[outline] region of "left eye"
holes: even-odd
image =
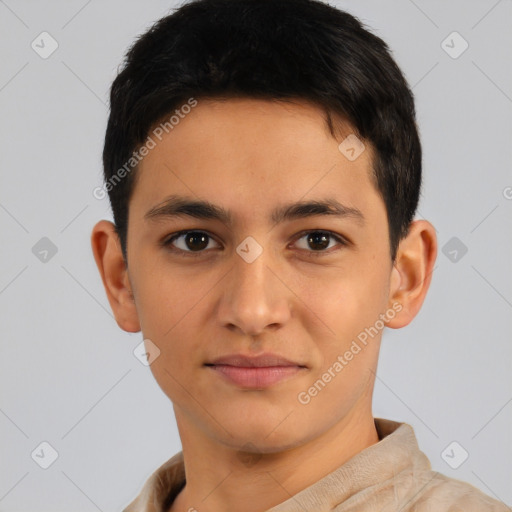
[[[303,242],[300,248],[308,250],[313,249],[309,252],[325,252],[325,250],[332,247],[331,242],[336,242],[342,245],[346,245],[345,241],[340,237],[330,232],[320,231],[310,231],[305,234],[297,240],[296,244],[300,246],[301,244],[298,242]]]

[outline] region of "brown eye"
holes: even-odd
[[[185,252],[201,252],[208,248],[212,248],[210,243],[217,244],[207,233],[200,231],[184,231],[173,236],[165,242],[165,245],[171,245],[172,247]]]
[[[342,237],[330,232],[316,230],[318,231],[312,231],[305,233],[302,237],[298,239],[297,244],[300,248],[313,253],[317,252],[318,253],[327,252],[326,250],[331,248],[338,244],[339,245],[346,245],[346,243]]]
[[[317,250],[323,250],[329,247],[330,236],[326,234],[319,232],[314,232],[307,235],[307,242],[312,249]]]
[[[185,244],[187,248],[193,251],[205,249],[208,245],[208,235],[201,233],[188,233],[184,239]]]

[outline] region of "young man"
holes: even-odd
[[[383,327],[403,328],[417,315],[429,287],[437,249],[434,227],[427,221],[413,219],[421,190],[421,153],[412,94],[384,42],[364,29],[353,16],[314,0],[198,0],[185,5],[157,23],[133,45],[111,91],[111,110],[104,147],[105,191],[109,192],[115,224],[100,220],[92,234],[93,251],[116,320],[123,331],[143,333],[147,357],[156,380],[173,403],[183,450],[159,468],[148,480],[139,496],[126,508],[126,512],[401,511],[506,511],[507,507],[467,484],[433,472],[409,425],[372,417],[372,395]]]

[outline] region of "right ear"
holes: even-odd
[[[102,219],[94,226],[91,237],[91,244],[95,260],[102,279],[106,294],[117,323],[120,328],[128,332],[137,332],[141,330],[131,285],[118,236],[113,223]]]

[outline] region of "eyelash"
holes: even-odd
[[[215,238],[206,231],[198,230],[182,230],[171,235],[162,241],[160,244],[171,252],[184,257],[198,257],[203,256],[206,251],[205,250],[199,251],[186,251],[172,246],[172,242],[184,235],[192,233],[198,233],[207,235],[210,238],[216,241]],[[348,246],[349,242],[342,236],[331,231],[315,229],[316,230],[309,230],[301,232],[297,237],[294,242],[296,242],[305,236],[312,233],[320,233],[328,236],[332,238],[342,246]],[[312,257],[324,256],[332,253],[332,248],[327,250],[315,251],[305,251]]]

